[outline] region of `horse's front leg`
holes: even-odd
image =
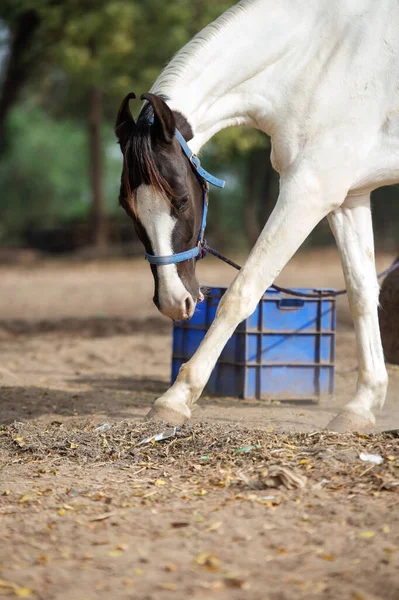
[[[331,192],[332,186],[321,185],[317,179],[307,173],[297,174],[288,178],[281,178],[279,198],[275,208],[245,264],[232,283],[220,302],[215,319],[203,341],[192,358],[182,366],[175,382],[163,396],[156,400],[148,418],[165,420],[174,424],[180,424],[191,417],[190,407],[196,402],[208,380],[219,356],[238,324],[252,314],[266,289],[273,281],[319,221],[342,202],[345,196],[345,190],[338,190]]]

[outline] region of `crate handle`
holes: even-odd
[[[305,300],[296,298],[284,298],[279,300],[279,302],[278,306],[279,310],[297,310],[304,307],[305,305]]]

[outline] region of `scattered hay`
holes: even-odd
[[[120,469],[139,469],[151,475],[151,482],[161,489],[168,478],[188,479],[199,495],[205,495],[211,489],[229,487],[251,489],[262,489],[279,486],[288,490],[305,488],[316,489],[344,490],[360,493],[378,492],[382,490],[399,491],[399,439],[389,434],[372,435],[338,434],[323,431],[309,434],[277,434],[272,431],[255,430],[242,427],[208,423],[186,424],[166,440],[139,444],[145,439],[168,428],[160,422],[151,423],[117,422],[104,431],[95,432],[96,426],[89,421],[75,423],[71,420],[64,423],[56,421],[49,426],[26,423],[15,423],[0,430],[0,455],[5,463],[17,461],[21,463],[45,461],[49,458],[84,465],[106,462]],[[380,465],[363,463],[359,457],[360,452],[382,455],[383,461]]]

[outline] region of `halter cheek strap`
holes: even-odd
[[[199,178],[205,180],[209,183],[215,186],[220,188],[224,188],[226,182],[212,175],[208,172],[201,166],[199,158],[192,152],[184,138],[182,134],[176,128],[175,135],[184,153],[194,168]]]
[[[196,246],[189,250],[167,256],[162,256],[152,255],[147,252],[145,256],[149,263],[155,265],[166,265],[179,263],[196,258],[199,259],[205,255],[204,249],[206,243],[204,237],[207,219],[208,205],[209,183],[217,187],[222,188],[225,186],[225,182],[209,173],[202,167],[198,158],[190,149],[182,134],[176,128],[175,135],[185,155],[188,159],[203,188],[203,203],[202,220],[199,232]]]

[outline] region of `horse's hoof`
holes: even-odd
[[[375,427],[375,419],[371,411],[364,411],[360,414],[351,410],[344,410],[330,421],[325,430],[341,433],[351,433],[349,432],[368,433]]]
[[[168,407],[164,405],[157,406],[156,402],[145,418],[146,421],[155,420],[164,421],[170,425],[177,426],[181,425],[188,421],[191,416],[191,411],[186,405],[181,412],[177,410]]]

